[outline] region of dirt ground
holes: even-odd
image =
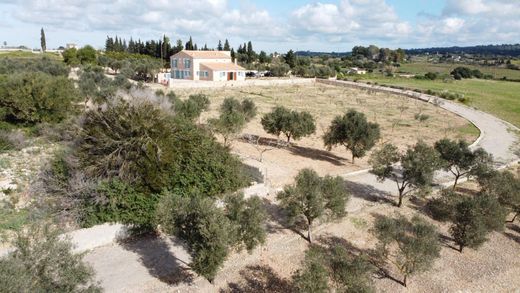
[[[337,175],[368,168],[368,155],[351,163],[351,155],[347,150],[338,146],[328,153],[324,148],[322,137],[334,117],[342,114],[351,108],[364,112],[369,121],[380,123],[382,132],[380,144],[386,142],[392,143],[402,148],[414,144],[419,138],[431,144],[441,138],[460,138],[473,142],[478,136],[478,130],[466,120],[456,115],[427,103],[396,95],[318,84],[312,85],[297,85],[270,87],[244,87],[213,89],[176,89],[175,93],[182,98],[187,98],[190,94],[199,93],[207,94],[211,101],[210,111],[202,114],[201,121],[217,116],[219,107],[225,97],[234,97],[239,99],[248,98],[254,100],[258,108],[258,116],[246,126],[242,134],[261,136],[260,146],[245,140],[235,140],[232,145],[232,150],[265,172],[271,186],[278,187],[290,182],[299,170],[306,167],[312,167],[322,175],[327,174]],[[315,134],[294,142],[291,146],[274,148],[268,145],[276,141],[276,137],[268,134],[263,130],[260,121],[262,115],[268,112],[277,104],[299,111],[309,111],[316,119],[317,130]],[[426,121],[420,122],[414,116],[420,113],[430,116]],[[273,149],[263,153],[263,160],[260,164],[260,150]]]
[[[250,255],[245,251],[231,254],[217,275],[213,284],[194,274],[186,267],[190,260],[181,244],[169,238],[147,238],[125,244],[109,246],[98,249],[86,256],[86,260],[93,265],[101,285],[109,292],[289,292],[291,275],[300,267],[305,251],[310,245],[296,232],[286,228],[277,205],[273,204],[274,194],[263,199],[271,217],[268,226],[269,235],[265,244],[257,248]],[[508,224],[504,232],[495,232],[490,235],[489,240],[477,250],[467,249],[460,253],[452,248],[453,243],[448,234],[449,225],[433,221],[419,211],[422,204],[420,200],[407,200],[402,208],[398,208],[391,204],[393,197],[347,181],[352,193],[352,197],[347,206],[348,215],[339,221],[324,223],[317,223],[314,229],[315,244],[326,246],[337,244],[345,246],[347,250],[355,254],[368,253],[375,245],[375,239],[369,232],[375,218],[382,216],[392,216],[398,212],[408,217],[418,213],[439,228],[442,243],[441,256],[435,262],[430,271],[410,277],[407,289],[393,280],[374,273],[373,277],[377,292],[517,292],[520,288],[520,257],[520,223]],[[400,280],[401,276],[389,267],[392,277]]]

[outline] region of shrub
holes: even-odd
[[[54,123],[62,121],[73,109],[73,103],[76,99],[76,92],[73,84],[67,77],[55,77],[42,73],[25,73],[6,76],[0,76],[0,119],[12,124],[31,125],[42,122],[49,122]]]
[[[425,74],[424,77],[430,80],[434,80],[437,79],[438,75],[437,73],[433,72],[429,72]]]
[[[95,195],[87,199],[84,203],[82,222],[82,226],[88,227],[99,224],[106,223],[118,223],[134,225],[138,229],[149,229],[153,227],[155,208],[158,196],[151,194],[146,194],[137,191],[131,186],[117,179],[101,182],[95,191]]]
[[[93,284],[93,270],[82,261],[82,255],[72,253],[72,244],[67,240],[61,240],[58,231],[47,226],[31,226],[28,230],[18,233],[13,243],[15,250],[4,257],[0,259],[0,292],[100,292],[102,289]]]
[[[117,99],[103,108],[90,110],[86,112],[79,126],[81,130],[76,141],[74,150],[80,161],[80,168],[85,171],[90,178],[118,178],[125,182],[133,185],[137,190],[145,192],[160,192],[165,188],[180,194],[196,189],[209,196],[213,196],[232,191],[245,185],[246,180],[241,163],[224,147],[216,142],[209,132],[183,119],[175,119],[172,115],[149,102],[136,100],[126,101]]]

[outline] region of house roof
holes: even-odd
[[[182,50],[181,52],[186,54],[193,58],[200,59],[231,59],[229,51],[207,51],[187,50]]]
[[[245,68],[242,67],[233,63],[209,63],[203,62],[205,63],[200,63],[200,65],[205,67],[211,70],[216,71],[238,70],[245,71]]]

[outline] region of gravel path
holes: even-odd
[[[100,247],[89,252],[85,258],[95,269],[97,278],[107,292],[213,292],[229,280],[236,279],[239,271],[249,264],[261,262],[279,257],[283,258],[283,254],[296,251],[301,254],[307,245],[298,235],[281,227],[269,227],[270,232],[266,245],[258,249],[251,255],[244,253],[233,255],[216,278],[216,287],[199,277],[194,277],[185,269],[190,257],[183,248],[169,239],[143,239],[130,244],[117,244]],[[518,141],[513,132],[519,129],[491,115],[454,102],[442,100],[440,107],[455,113],[471,121],[481,132],[481,137],[475,142],[473,147],[481,147],[493,155],[498,164],[497,167],[510,163],[518,159],[512,149]],[[397,192],[393,181],[378,182],[375,177],[367,172],[357,172],[358,175],[346,176],[348,183],[363,198],[353,198],[348,205],[349,214],[363,218],[369,217],[369,212],[381,208],[380,202],[394,200],[388,195]],[[414,92],[350,82],[319,81],[324,83],[390,92],[432,102],[435,97]],[[494,279],[510,278],[502,274],[502,278],[485,278],[480,280],[479,287],[465,286],[466,290],[469,288],[487,291],[480,284],[492,283]],[[181,278],[194,278],[190,286],[184,283],[178,284],[179,279],[170,279],[170,275],[177,275]],[[448,174],[440,173],[436,178],[438,182],[450,181]],[[342,231],[352,227],[336,223],[336,231]],[[317,234],[321,230],[332,229],[328,223],[315,229]],[[433,291],[445,291],[449,284],[444,284]],[[426,286],[416,291],[423,291],[434,284],[424,284]],[[516,246],[512,246],[513,254],[517,253]],[[451,265],[448,260],[444,260],[443,265]],[[385,204],[385,208],[394,209],[394,207]],[[444,254],[455,254],[450,251],[445,251]],[[509,264],[516,268],[519,263]],[[400,292],[404,288],[394,287]],[[298,258],[294,256],[287,261],[293,260]],[[457,284],[459,276],[453,281]],[[515,276],[519,270],[514,270]],[[274,251],[272,254],[265,251]],[[464,291],[464,288],[456,288]],[[177,285],[170,286],[168,283]]]

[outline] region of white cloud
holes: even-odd
[[[411,31],[411,27],[409,23],[400,19],[392,7],[387,4],[385,0],[342,0],[336,4],[319,2],[305,5],[295,10],[292,14],[292,19],[293,32],[301,37],[314,38],[325,38],[331,41],[342,42],[349,41],[359,41],[391,39],[398,39],[403,36],[407,36]]]

